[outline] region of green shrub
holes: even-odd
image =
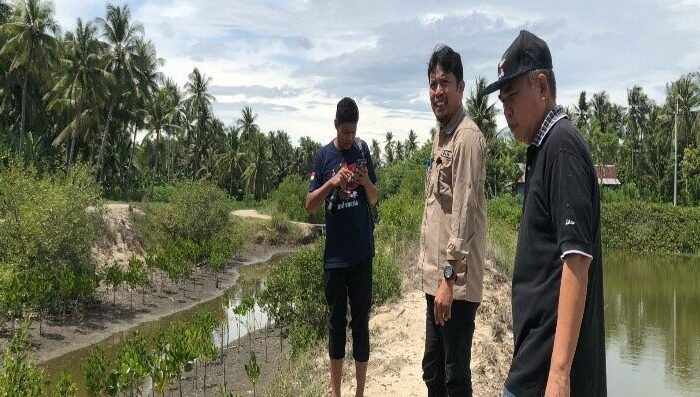
[[[305,199],[308,189],[308,181],[300,176],[295,174],[285,177],[274,192],[272,192],[269,199],[275,210],[286,213],[289,219],[300,222],[323,223],[323,210],[318,210],[311,214],[307,213],[305,207]]]
[[[176,192],[172,200],[170,223],[166,226],[173,235],[191,240],[197,243],[202,243],[208,240],[228,223],[231,203],[224,191],[212,184],[204,182],[182,182],[177,185]]]
[[[58,382],[56,386],[55,395],[57,397],[73,397],[76,395],[77,389],[75,382],[73,382],[69,372],[65,370],[62,371]]]
[[[219,272],[226,268],[232,258],[243,246],[244,237],[242,228],[238,224],[230,223],[216,234],[209,241],[207,252],[208,252],[208,259],[207,263],[209,267],[217,272],[216,281],[217,289],[219,285]]]
[[[311,248],[303,248],[279,263],[279,268],[285,270],[270,273],[266,282],[266,287],[261,296],[261,304],[267,309],[275,323],[282,327],[285,336],[294,335],[292,342],[292,348],[298,349],[306,346],[323,337],[326,331],[326,310],[323,282],[323,242]]]
[[[660,204],[631,202],[604,203],[602,207],[602,240],[605,248],[621,249],[639,252],[658,252],[700,255],[700,207],[677,207],[667,204]]]
[[[422,196],[424,193],[425,169],[423,163],[430,155],[431,146],[424,145],[409,158],[401,161],[397,161],[383,167],[378,173],[378,189],[381,198],[390,197],[400,191],[407,191],[416,196]]]
[[[91,350],[88,356],[81,364],[81,368],[88,393],[88,395],[92,397],[102,395],[106,389],[107,367],[106,357],[104,351],[98,346]]]
[[[394,257],[380,250],[375,257],[373,262],[372,287],[372,300],[374,305],[380,305],[393,298],[399,297],[401,293],[401,273]]]
[[[416,195],[407,190],[405,190],[381,201],[378,206],[378,212],[380,221],[376,233],[376,238],[380,244],[389,243],[398,243],[409,242],[415,244],[418,240],[422,218],[424,202],[422,195]]]
[[[172,202],[177,193],[177,187],[173,184],[168,184],[166,185],[162,185],[154,186],[153,191],[151,198],[151,201],[155,202],[159,202],[168,203]]]
[[[499,219],[514,229],[519,225],[522,205],[522,196],[518,195],[502,195],[489,200],[487,204],[487,214],[489,223],[493,219]]]
[[[94,282],[94,266],[89,252],[101,234],[102,226],[102,212],[99,201],[100,189],[91,177],[89,168],[81,165],[73,166],[70,174],[40,175],[33,169],[12,162],[0,168],[0,261],[5,268],[15,272],[24,285],[30,285],[35,278],[44,278],[48,283],[48,287],[26,289],[19,301],[25,306],[51,310],[65,309],[70,301],[81,305],[91,297],[96,286]],[[46,299],[31,296],[32,291],[39,292],[46,297],[52,296],[58,299]],[[41,302],[40,306],[31,303]]]
[[[2,354],[2,364],[0,367],[0,396],[42,397],[46,395],[48,380],[43,368],[39,367],[33,363],[33,361],[29,355],[29,349],[28,336],[24,327],[15,332],[11,340],[5,344]]]

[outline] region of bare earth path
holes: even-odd
[[[423,382],[421,364],[424,346],[426,298],[415,280],[408,280],[406,284],[404,295],[397,301],[374,309],[370,319],[371,351],[365,396],[370,397],[394,396],[399,397],[424,396],[428,393]],[[512,353],[512,336],[509,280],[489,263],[485,269],[484,290],[484,297],[476,318],[476,328],[472,348],[472,358],[471,365],[474,396],[499,396],[508,370]],[[350,360],[346,359],[343,383],[343,396],[353,396],[355,391],[354,368]],[[347,357],[351,357],[348,351]]]

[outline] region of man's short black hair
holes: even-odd
[[[553,97],[556,101],[556,81],[553,69],[536,69],[529,72],[528,78],[531,85],[538,74],[544,74],[547,79],[549,83],[550,90]]]
[[[439,64],[445,73],[452,73],[456,78],[458,83],[463,80],[463,67],[460,54],[454,51],[453,49],[446,45],[439,45],[434,51],[430,59],[428,67],[428,79],[430,79],[430,75]]]
[[[348,97],[344,97],[338,102],[337,107],[335,119],[336,119],[338,123],[357,123],[359,119],[359,111],[356,102],[352,99]]]

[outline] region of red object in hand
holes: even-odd
[[[350,192],[355,189],[360,185],[354,179],[354,177],[349,180],[345,186],[343,186],[343,190],[349,193]],[[340,166],[341,168],[350,172],[353,174],[356,172],[356,163],[350,164],[346,162],[342,162]]]

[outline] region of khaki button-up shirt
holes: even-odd
[[[455,268],[458,278],[454,287],[454,299],[478,302],[482,301],[483,266],[485,258],[486,210],[485,189],[485,164],[486,146],[484,137],[478,127],[466,114],[464,107],[460,108],[450,122],[443,126],[439,126],[434,138],[430,167],[427,172],[425,190],[426,196],[420,238],[420,252],[418,262],[422,275],[422,288],[425,293],[435,295],[440,284],[444,280],[443,269],[450,259],[458,262]]]

